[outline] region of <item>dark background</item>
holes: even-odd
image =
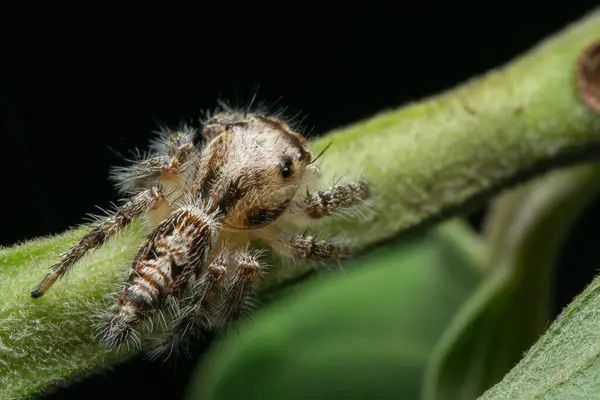
[[[315,135],[440,91],[506,62],[592,9],[596,1],[481,4],[425,2],[338,9],[306,9],[299,5],[281,3],[280,8],[241,10],[232,5],[223,11],[209,10],[202,5],[151,20],[143,9],[126,16],[123,11],[97,10],[69,14],[78,10],[54,11],[60,18],[37,8],[10,32],[10,49],[6,49],[0,81],[0,120],[4,213],[0,235],[0,245],[8,245],[43,235],[56,234],[82,222],[86,213],[96,212],[95,206],[106,207],[118,197],[107,177],[110,166],[124,163],[115,152],[125,155],[135,147],[144,147],[157,123],[170,123],[199,118],[201,111],[215,107],[217,99],[246,103],[258,88],[258,99],[288,107],[290,116],[299,112],[308,131]],[[79,398],[92,394],[112,397],[179,398],[195,359],[171,366],[135,360],[100,376],[85,379],[68,389],[60,389],[46,399]],[[563,251],[556,278],[555,312],[559,311],[590,281],[598,266],[594,264],[600,202],[596,202],[581,220]],[[204,343],[195,350],[195,357],[200,357]]]

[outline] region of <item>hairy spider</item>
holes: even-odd
[[[123,193],[130,193],[130,199],[100,222],[53,265],[52,270],[31,293],[32,298],[39,298],[80,259],[89,251],[98,248],[135,219],[147,216],[152,229],[133,259],[130,275],[124,283],[113,311],[102,328],[101,339],[106,346],[115,347],[131,337],[138,342],[136,327],[140,322],[166,307],[172,298],[181,304],[177,316],[168,325],[162,349],[167,351],[177,342],[208,323],[212,326],[233,323],[246,311],[261,282],[264,265],[257,251],[250,249],[250,240],[260,238],[281,255],[294,259],[326,261],[344,259],[350,255],[349,247],[338,241],[322,239],[305,234],[297,235],[282,229],[278,222],[299,217],[318,219],[365,201],[370,195],[369,186],[363,181],[341,184],[311,193],[303,189],[308,182],[320,175],[304,137],[293,130],[282,119],[258,113],[229,110],[209,117],[198,130],[185,126],[177,130],[163,130],[158,139],[152,142],[150,154],[128,166],[114,169],[112,175]],[[194,143],[198,135],[203,145]]]

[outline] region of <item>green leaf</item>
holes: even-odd
[[[461,309],[453,320],[434,351],[425,382],[425,399],[474,399],[500,380],[508,370],[520,360],[523,354],[543,332],[549,319],[550,293],[551,278],[559,250],[572,225],[585,207],[600,191],[600,164],[580,166],[554,172],[543,178],[503,194],[495,203],[486,225],[486,245],[489,252],[487,263],[489,274]],[[512,396],[501,396],[498,398],[515,398]]]
[[[480,399],[505,399],[509,398],[538,399],[594,399],[600,397],[600,331],[598,327],[600,323],[600,277],[596,277],[592,283],[566,308],[548,330],[533,346],[518,365],[507,374],[502,381],[486,392]]]
[[[240,325],[240,331],[231,333],[205,357],[188,397],[192,399],[296,399],[346,397],[351,394],[353,398],[380,398],[385,394],[394,394],[399,398],[417,398],[423,371],[432,349],[453,313],[469,293],[481,276],[481,254],[476,240],[465,226],[454,220],[418,239],[401,243],[391,243],[355,260],[342,272],[304,284],[274,304],[263,308],[248,323]]]

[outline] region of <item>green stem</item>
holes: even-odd
[[[552,168],[598,157],[600,153],[600,119],[584,106],[575,87],[575,64],[580,52],[591,42],[600,36],[600,10],[543,42],[526,54],[506,66],[432,98],[397,110],[383,113],[369,120],[332,132],[315,144],[315,152],[330,142],[334,143],[322,158],[323,171],[331,176],[362,174],[374,188],[374,213],[366,220],[339,221],[335,229],[359,233],[357,239],[362,244],[370,244],[405,230],[473,209],[503,188],[528,179]]]
[[[312,144],[316,153],[332,140],[334,144],[319,161],[325,176],[324,184],[341,175],[353,177],[360,173],[373,187],[373,203],[364,218],[322,221],[314,228],[345,234],[363,248],[407,230],[466,211],[484,202],[504,187],[555,167],[591,158],[600,155],[600,120],[581,104],[574,85],[574,63],[580,51],[592,40],[600,36],[600,12],[596,11],[538,46],[509,65],[466,83],[453,90],[335,131]],[[100,347],[93,333],[91,315],[105,309],[111,302],[105,295],[113,292],[126,272],[127,262],[141,237],[141,232],[125,234],[88,258],[45,296],[34,302],[27,292],[42,277],[61,251],[83,234],[82,229],[56,237],[33,241],[0,251],[0,395],[10,398],[29,395],[50,385],[131,354],[133,350],[110,352]],[[278,261],[266,287],[303,272],[306,268],[287,268]]]

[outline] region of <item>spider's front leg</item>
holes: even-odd
[[[107,217],[67,252],[62,254],[62,260],[51,267],[53,271],[46,275],[41,282],[31,293],[32,298],[39,298],[78,261],[87,253],[91,250],[101,247],[108,239],[116,234],[137,218],[149,210],[155,209],[166,201],[163,192],[158,188],[149,188],[139,193],[124,204],[112,215]]]
[[[168,328],[164,337],[160,338],[151,353],[150,358],[155,359],[159,357],[168,358],[180,345],[193,337],[200,332],[202,328],[215,324],[228,324],[237,321],[248,309],[260,285],[263,266],[258,259],[258,253],[248,250],[248,244],[242,249],[231,252],[224,250],[214,259],[200,278],[191,285],[190,296],[182,300],[183,306]]]
[[[371,194],[370,188],[366,182],[362,181],[358,181],[333,186],[329,188],[312,193],[308,193],[299,201],[295,205],[292,210],[292,215],[303,215],[313,219],[319,219],[328,216],[344,209],[364,202],[370,198]]]
[[[249,250],[249,244],[244,248],[232,253],[230,260],[234,269],[231,276],[226,285],[222,301],[220,305],[219,322],[227,324],[237,321],[250,307],[261,284],[264,267],[259,260],[259,252]]]
[[[352,249],[346,244],[339,240],[322,238],[306,234],[294,234],[283,230],[275,226],[271,226],[260,231],[257,236],[264,240],[277,252],[283,256],[293,260],[320,261],[334,261],[348,259],[352,254]]]
[[[224,291],[228,265],[229,265],[229,254],[223,251],[213,260],[202,275],[191,284],[189,296],[181,300],[182,306],[178,311],[176,318],[170,323],[165,334],[157,340],[149,356],[152,360],[161,357],[167,359],[175,349],[200,332],[203,327],[210,326],[214,318],[218,315],[220,302]]]
[[[184,291],[188,282],[205,263],[215,244],[218,236],[218,222],[200,207],[193,205],[187,205],[176,210],[150,233],[145,243],[139,250],[132,264],[132,270],[118,300],[116,312],[105,325],[102,340],[108,347],[118,346],[134,332],[134,327],[144,318],[163,308],[168,296],[179,297]]]

